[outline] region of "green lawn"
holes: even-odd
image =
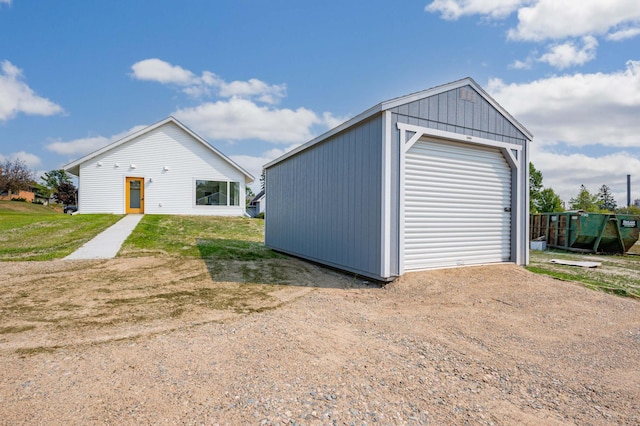
[[[235,217],[149,215],[145,215],[141,222],[125,242],[119,254],[120,257],[161,256],[184,258],[201,258],[207,261],[212,273],[219,267],[218,262],[239,261],[238,267],[247,269],[246,274],[255,273],[242,262],[274,259],[285,257],[264,246],[264,220]],[[64,257],[120,219],[122,215],[98,214],[69,216],[47,207],[17,202],[0,201],[0,261],[46,260]],[[529,270],[564,280],[577,281],[590,288],[630,297],[640,298],[640,256],[588,255],[555,251],[531,251]],[[592,269],[554,264],[548,261],[555,259],[584,260],[602,262],[602,267]],[[276,265],[268,260],[264,267]]]
[[[264,246],[264,220],[235,217],[146,215],[124,244],[119,254],[120,257],[162,256],[247,261],[282,257]],[[123,216],[108,214],[66,215],[48,207],[13,201],[0,202],[0,260],[7,261],[32,260],[47,260],[65,257],[118,220]]]
[[[65,215],[48,207],[13,201],[0,201],[0,261],[47,260],[65,257],[118,220],[123,216],[109,214],[101,215]]]
[[[153,255],[177,257],[204,258],[215,258],[221,260],[254,260],[276,258],[278,254],[266,248],[263,243],[264,237],[264,220],[235,217],[197,216],[145,215],[130,237],[124,243],[118,256],[131,257]]]
[[[640,298],[640,256],[634,255],[605,255],[581,254],[552,250],[546,251],[530,251],[530,265],[526,268],[533,272],[548,275],[562,280],[579,282],[592,289],[629,297]],[[563,259],[567,260],[600,262],[601,266],[597,268],[586,268],[549,263],[551,259]]]

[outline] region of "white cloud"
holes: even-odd
[[[591,156],[579,153],[559,153],[547,150],[548,147],[541,147],[533,143],[532,148],[531,160],[537,169],[543,173],[543,186],[552,188],[568,204],[569,199],[577,195],[581,184],[584,184],[591,193],[597,193],[602,184],[609,186],[619,206],[626,206],[626,174],[632,174],[632,199],[640,198],[640,175],[634,175],[640,168],[640,158],[624,151],[601,156]]]
[[[636,0],[566,0],[562,1],[552,0],[539,0],[531,2],[531,6],[520,7],[517,14],[519,23],[515,29],[511,29],[508,33],[509,38],[515,40],[540,41],[552,39],[560,39],[590,35],[602,35],[622,25],[640,22],[640,3]]]
[[[276,103],[286,95],[286,85],[269,85],[257,79],[251,79],[247,81],[234,81],[230,83],[221,82],[219,94],[222,97],[255,97],[262,102],[272,104]]]
[[[197,106],[180,108],[172,114],[208,140],[219,140],[234,141],[250,139],[256,139],[274,143],[301,143],[313,138],[317,132],[332,128],[345,121],[346,117],[338,117],[328,112],[318,114],[307,108],[278,108],[273,106],[286,96],[286,84],[269,84],[254,78],[245,81],[239,80],[228,82],[209,71],[204,71],[201,76],[183,68],[158,59],[147,59],[132,65],[133,78],[177,86],[184,92],[192,96],[213,95],[223,99],[205,102]],[[102,140],[79,140],[77,144],[102,144]],[[65,147],[71,149],[71,142]]]
[[[188,70],[156,58],[138,61],[132,67],[132,77],[139,80],[154,81],[163,84],[174,85],[180,87],[183,93],[196,98],[212,95],[212,90],[218,96],[225,98],[237,97],[256,100],[264,103],[277,104],[286,94],[286,85],[282,84],[270,85],[258,79],[253,78],[246,81],[233,81],[229,83],[210,71],[205,71],[199,76]]]
[[[232,98],[228,100],[205,103],[196,107],[180,109],[173,113],[175,117],[184,122],[205,138],[213,140],[229,140],[258,139],[269,142],[278,143],[297,143],[307,141],[314,136],[312,127],[318,125],[325,127],[334,122],[331,115],[320,117],[312,111],[302,107],[294,110],[290,109],[280,109],[258,105],[249,100],[238,98]]]
[[[545,62],[558,69],[563,69],[578,65],[582,65],[596,58],[596,50],[598,43],[594,36],[586,36],[582,38],[582,46],[577,46],[574,42],[570,41],[565,43],[550,46],[549,52],[542,55],[538,60],[542,62]]]
[[[531,2],[531,0],[435,0],[424,8],[427,12],[440,13],[443,19],[450,20],[456,20],[462,16],[479,14],[498,19],[506,17],[522,6]]]
[[[600,145],[623,147],[638,146],[638,136],[640,129],[640,61],[628,61],[625,69],[618,72],[564,75],[551,77],[520,84],[507,84],[499,79],[491,79],[488,84],[487,91],[534,134],[536,144],[551,144],[561,141],[573,146]]]
[[[634,37],[640,35],[640,27],[636,27],[634,28],[628,28],[619,30],[614,32],[607,35],[606,39],[612,41],[620,41]]]
[[[0,0],[0,3],[4,3],[10,5],[12,0]]]
[[[640,61],[629,61],[624,69],[613,73],[570,74],[545,78],[522,84],[507,84],[498,79],[490,80],[486,90],[534,134],[531,157],[531,161],[544,175],[544,185],[552,187],[566,202],[577,194],[580,185],[584,183],[591,192],[597,192],[601,185],[605,184],[611,187],[619,205],[626,204],[626,174],[638,173],[640,166],[638,135],[640,130]],[[640,199],[640,174],[638,174],[638,185],[632,197]]]
[[[516,60],[511,64],[509,66],[510,69],[514,69],[521,70],[525,69],[526,70],[531,69],[532,67],[533,60],[530,58],[528,58],[524,61]]]
[[[133,77],[140,80],[154,81],[159,82],[164,84],[171,83],[184,86],[196,83],[198,79],[193,73],[179,66],[175,66],[156,58],[136,62],[132,67],[133,73]]]
[[[123,138],[128,135],[138,131],[146,127],[147,126],[138,125],[127,131],[116,134],[108,137],[102,136],[91,136],[84,138],[75,139],[70,141],[61,141],[59,140],[53,141],[46,145],[47,150],[63,155],[81,156],[95,151],[107,145]]]
[[[462,16],[478,15],[490,19],[505,19],[517,11],[517,24],[515,28],[510,28],[507,33],[507,39],[516,41],[539,42],[556,41],[549,48],[549,52],[534,60],[544,62],[558,69],[563,69],[571,66],[582,65],[594,59],[598,45],[596,37],[602,37],[610,41],[620,41],[640,35],[640,2],[636,0],[501,0],[435,0],[424,8],[427,12],[440,13],[443,19],[454,20]],[[509,69],[530,69],[534,61],[523,61],[517,60],[509,65]],[[577,46],[574,39],[582,38],[582,46]]]
[[[22,113],[30,115],[40,115],[47,116],[57,114],[63,112],[63,108],[48,99],[38,96],[23,80],[23,75],[21,70],[10,62],[6,60],[1,63],[0,70],[0,121],[6,121],[15,117],[18,113]]]
[[[351,117],[347,116],[334,116],[332,113],[328,112],[324,112],[323,115],[323,120],[322,120],[328,129],[331,129],[338,126],[346,121]]]
[[[260,156],[240,155],[233,155],[229,156],[232,160],[242,167],[254,176],[255,180],[250,186],[256,195],[260,190],[260,178],[263,166],[267,163],[279,157],[287,152],[297,148],[301,144],[293,144],[283,149],[275,148],[263,152]]]
[[[20,152],[16,152],[6,155],[0,154],[0,162],[4,161],[9,160],[15,161],[17,159],[25,163],[26,166],[30,169],[32,169],[39,166],[42,162],[40,158],[37,155],[23,151],[18,151]]]

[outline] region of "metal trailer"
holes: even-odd
[[[635,244],[639,236],[639,230],[640,216],[621,214],[594,213],[580,211],[562,212],[532,214],[530,218],[530,241],[544,239],[549,247],[557,248],[570,251],[588,253],[611,253],[624,254]]]

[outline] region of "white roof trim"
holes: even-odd
[[[197,134],[171,115],[169,117],[136,132],[130,134],[110,144],[64,166],[63,169],[77,176],[78,175],[70,170],[79,168],[80,165],[102,154],[127,143],[132,140],[142,135],[150,132],[168,123],[173,123],[184,131],[208,149],[220,157],[243,174],[248,178],[247,183],[253,182],[255,180],[253,176],[243,168],[218,150]]]
[[[264,169],[270,167],[316,144],[321,142],[342,131],[380,112],[391,109],[404,104],[443,93],[453,89],[470,85],[497,110],[503,115],[520,131],[531,140],[534,136],[499,104],[480,86],[472,79],[472,78],[469,77],[459,80],[407,95],[382,102],[323,134],[292,150],[264,165]]]

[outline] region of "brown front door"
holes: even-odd
[[[140,178],[126,177],[126,213],[140,214],[144,213],[144,178]]]

